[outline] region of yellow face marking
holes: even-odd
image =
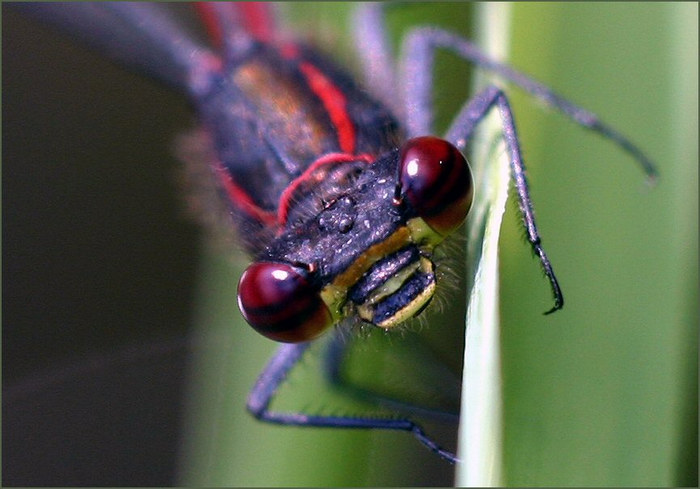
[[[379,327],[387,329],[394,327],[409,319],[415,315],[433,295],[435,290],[436,284],[433,282],[427,287],[417,296],[403,308],[396,312],[394,315],[377,325]]]
[[[407,227],[400,227],[391,235],[383,241],[375,244],[371,246],[363,253],[342,273],[337,276],[333,281],[334,286],[348,288],[356,283],[363,274],[378,260],[400,249],[410,242],[411,234]]]
[[[321,290],[320,296],[330,310],[334,320],[337,321],[343,318],[343,314],[341,309],[346,300],[348,289],[357,282],[360,278],[375,262],[391,253],[400,249],[410,242],[411,238],[411,231],[406,227],[400,227],[393,233],[383,241],[375,244],[371,246],[354,261],[344,272],[340,274],[329,284]]]
[[[337,287],[331,283],[322,289],[320,293],[321,298],[328,308],[331,313],[333,322],[339,322],[344,316],[341,310],[342,306],[345,302],[347,293],[347,288]]]
[[[392,328],[413,317],[426,303],[434,294],[436,286],[436,282],[432,282],[411,301],[393,315],[380,323],[376,323],[377,326],[386,329]],[[426,258],[420,257],[420,268],[422,272],[429,273],[433,271],[433,264]],[[359,312],[360,316],[371,322],[373,315],[373,307],[369,306],[366,311]],[[398,290],[401,284],[395,288]],[[366,315],[370,318],[368,319],[363,315]],[[366,304],[361,307],[364,308]]]
[[[407,225],[410,231],[413,242],[420,246],[425,244],[431,247],[436,245],[445,239],[435,231],[420,217],[418,217],[408,220]]]
[[[370,296],[365,302],[365,304],[370,305],[376,304],[386,297],[397,291],[401,286],[420,266],[420,262],[415,262],[409,266],[405,267],[392,277],[387,280],[373,292],[372,292]]]

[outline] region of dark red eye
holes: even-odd
[[[311,340],[332,324],[331,315],[316,289],[308,281],[306,271],[285,263],[257,262],[249,266],[243,274],[238,284],[238,304],[243,315],[252,327],[265,336],[276,341],[294,343]]]
[[[472,177],[467,161],[458,149],[447,141],[435,137],[426,136],[411,139],[404,144],[399,158],[401,193],[420,217],[424,219],[431,228],[442,236],[447,235],[462,223],[466,216],[472,203],[473,189]]]

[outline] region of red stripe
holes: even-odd
[[[267,2],[229,2],[239,10],[242,18],[242,22],[250,34],[261,41],[270,42],[275,31],[275,25],[272,10]]]
[[[217,168],[219,179],[233,204],[251,217],[259,221],[268,226],[274,226],[276,222],[276,213],[270,211],[266,211],[257,205],[246,191],[235,183],[229,173],[222,165]]]
[[[195,8],[201,20],[204,25],[212,43],[217,48],[221,48],[223,44],[223,34],[217,18],[217,15],[212,6],[209,2],[194,2]]]
[[[224,17],[224,22],[242,26],[250,35],[263,42],[271,42],[275,31],[274,16],[271,7],[263,2],[227,2],[223,5],[214,6],[211,2],[194,2],[196,10],[207,31],[213,45],[218,48],[223,47],[223,34],[220,17]]]
[[[300,69],[304,76],[310,88],[321,101],[331,120],[336,130],[340,147],[343,152],[351,154],[355,151],[355,127],[346,110],[347,105],[347,101],[343,92],[334,85],[332,81],[325,76],[322,72],[309,62],[300,62]]]
[[[368,164],[375,160],[371,155],[367,154],[355,155],[343,153],[329,153],[317,159],[298,177],[293,180],[285,189],[280,197],[278,210],[277,222],[280,232],[286,223],[293,195],[297,188],[305,181],[320,167],[328,164],[355,161],[364,161]]]
[[[298,47],[295,43],[291,42],[283,42],[278,45],[280,53],[283,58],[291,60],[300,56],[300,51]]]

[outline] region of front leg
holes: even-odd
[[[554,299],[554,306],[544,314],[549,314],[563,307],[564,301],[563,295],[557,279],[553,271],[550,261],[541,245],[541,239],[536,224],[519,141],[511,108],[507,97],[503,91],[496,86],[490,85],[470,100],[461,110],[448,130],[446,138],[462,150],[471,139],[476,128],[490,112],[494,107],[498,108],[502,123],[503,136],[505,140],[511,167],[511,173],[517,193],[520,212],[524,223],[528,240],[539,259],[544,272],[550,283]]]
[[[503,91],[496,86],[491,85],[472,98],[460,111],[447,132],[446,139],[462,150],[471,139],[476,128],[485,118],[493,108],[498,108],[502,124],[503,137],[506,143],[511,169],[511,173],[517,193],[519,207],[528,240],[539,259],[544,272],[550,283],[554,299],[554,306],[544,314],[548,314],[562,308],[564,303],[563,294],[552,268],[550,261],[541,245],[541,239],[536,224],[522,154],[512,111],[507,97]]]

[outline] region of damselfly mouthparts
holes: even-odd
[[[360,7],[355,30],[367,48],[358,54],[373,73],[366,93],[339,68],[307,46],[285,38],[274,29],[267,6],[252,4],[201,4],[199,8],[216,47],[215,52],[192,41],[160,6],[145,4],[56,4],[31,6],[33,12],[69,30],[122,63],[143,70],[187,94],[213,142],[218,159],[213,172],[244,245],[257,261],[242,276],[238,292],[241,310],[253,327],[267,336],[285,342],[261,376],[249,398],[248,407],[257,418],[274,423],[349,428],[384,428],[410,431],[431,450],[454,462],[454,455],[438,446],[412,419],[358,418],[271,412],[268,408],[276,390],[313,339],[331,326],[356,316],[381,328],[389,328],[421,312],[429,302],[437,283],[432,257],[433,249],[465,219],[472,198],[471,175],[461,151],[470,140],[476,127],[493,108],[499,112],[528,239],[539,258],[555,297],[551,312],[563,306],[563,296],[537,231],[510,105],[504,91],[491,85],[464,104],[443,140],[432,136],[429,97],[432,87],[431,64],[434,51],[443,48],[496,73],[583,125],[612,140],[634,156],[651,178],[655,174],[652,164],[632,143],[590,113],[562,99],[546,87],[480,53],[471,43],[444,31],[418,28],[405,39],[399,71],[391,60],[384,37],[381,6],[369,4]]]

